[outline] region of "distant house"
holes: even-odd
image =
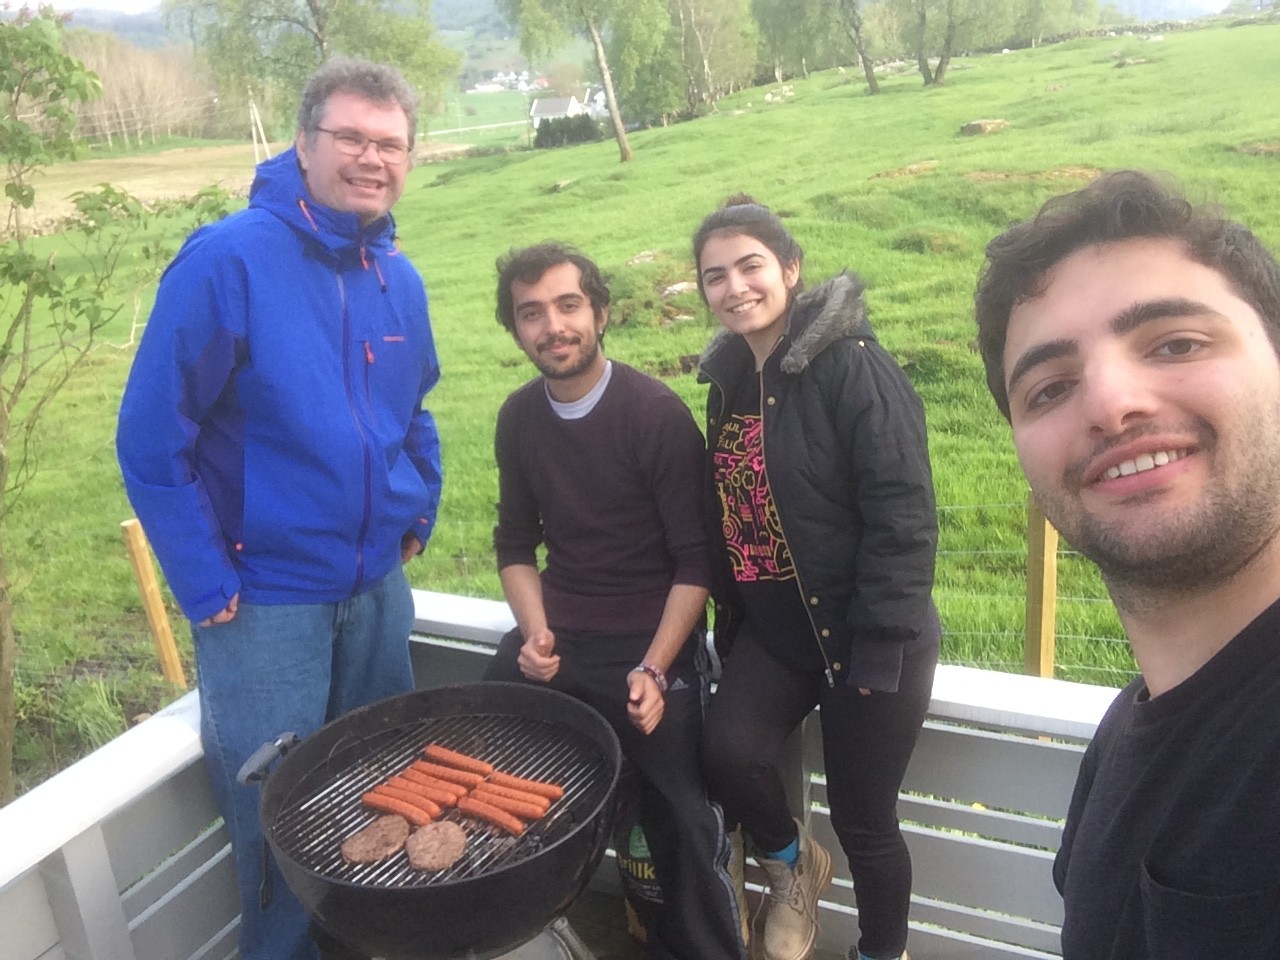
[[[574,95],[566,98],[536,98],[532,103],[529,116],[535,131],[543,120],[554,119],[577,116],[589,111]]]
[[[607,118],[609,114],[606,95],[603,86],[590,86],[583,97],[586,111],[595,120],[602,120]]]

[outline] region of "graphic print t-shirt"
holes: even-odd
[[[725,411],[714,452],[716,486],[720,501],[722,530],[735,578],[745,602],[747,624],[753,634],[773,656],[796,669],[822,669],[823,659],[802,601],[793,559],[785,539],[769,483],[764,458],[759,376],[745,376],[733,396],[726,397]]]

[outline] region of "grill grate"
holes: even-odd
[[[563,838],[591,817],[610,787],[609,765],[596,743],[566,726],[520,716],[477,714],[415,720],[361,739],[353,737],[337,743],[327,759],[301,779],[281,809],[271,833],[276,844],[299,864],[330,879],[378,887],[422,887],[478,877],[529,858]],[[517,776],[559,783],[566,792],[542,818],[531,823],[520,837],[513,837],[486,823],[450,808],[439,819],[457,822],[469,833],[465,854],[450,868],[434,873],[414,870],[403,851],[378,864],[347,864],[340,855],[340,843],[379,816],[361,805],[360,795],[407,767],[430,741],[487,761],[498,769]]]

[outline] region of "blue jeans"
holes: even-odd
[[[241,765],[259,746],[290,730],[304,739],[329,721],[357,707],[414,688],[407,642],[413,619],[413,602],[403,570],[398,566],[366,592],[339,603],[271,606],[241,603],[234,619],[226,624],[193,627],[201,707],[201,730],[206,762],[218,805],[230,834],[241,896],[240,956],[245,960],[314,960],[319,954],[308,935],[308,918],[272,861],[269,903],[264,906],[259,895],[264,883],[263,838],[259,821],[260,787],[242,787],[234,780]]]

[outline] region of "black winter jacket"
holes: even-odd
[[[862,280],[845,272],[794,299],[779,350],[784,351],[780,364],[766,365],[761,386],[764,458],[784,537],[796,565],[798,585],[827,665],[827,680],[883,691],[896,691],[903,651],[939,642],[940,629],[932,601],[937,534],[937,521],[922,404],[899,365],[878,343],[866,318]],[[709,382],[707,429],[709,458],[714,454],[725,398],[744,377],[756,375],[753,354],[743,337],[721,330],[706,348],[700,362],[700,381]],[[723,656],[742,622],[743,604],[723,548],[716,561],[716,642]],[[711,518],[718,533],[721,510],[717,496]]]

